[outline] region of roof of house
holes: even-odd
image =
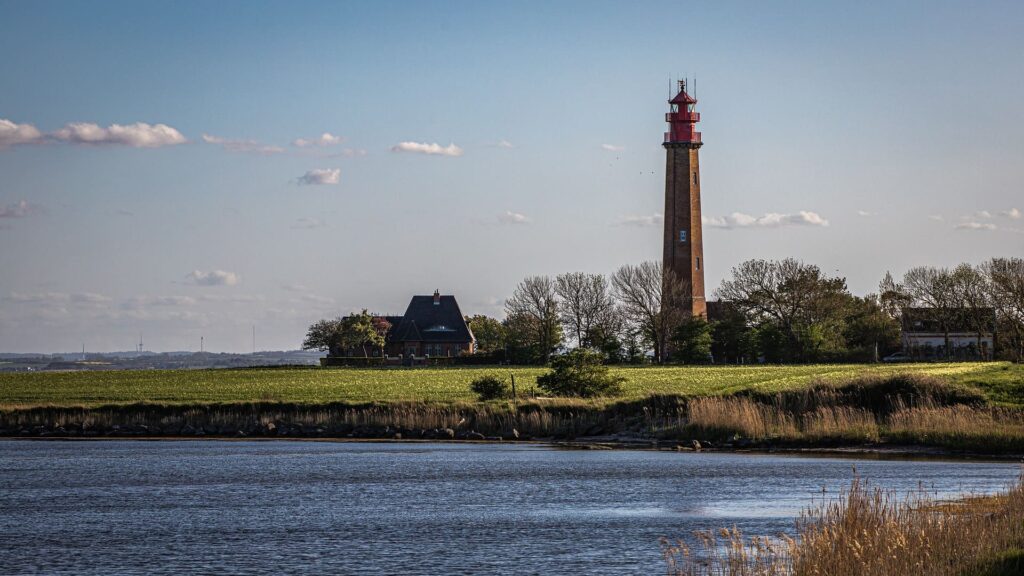
[[[932,308],[909,308],[902,308],[901,327],[904,333],[941,333],[945,331],[943,323],[950,333],[966,332],[971,333],[976,332],[978,323],[975,319],[981,319],[983,332],[994,332],[996,320],[994,309],[990,308],[971,309],[967,308],[954,308],[943,310]],[[944,315],[947,322],[942,322]]]
[[[391,322],[395,327],[389,337],[396,342],[415,341],[434,342],[470,342],[474,340],[472,333],[463,316],[454,295],[439,295],[435,305],[435,297],[428,295],[413,296],[404,315],[396,322]]]

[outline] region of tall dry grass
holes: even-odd
[[[899,375],[885,378],[867,378],[844,385],[819,384],[810,388],[785,393],[699,398],[688,401],[677,422],[660,432],[670,436],[674,429],[687,435],[720,440],[739,437],[755,441],[776,441],[801,443],[895,442],[994,452],[1024,452],[1024,409],[987,406],[973,390],[952,387],[928,377]]]
[[[998,496],[969,498],[953,503],[937,502],[922,492],[900,499],[890,492],[869,488],[858,479],[837,501],[822,503],[805,512],[797,522],[797,537],[745,538],[736,528],[710,532],[698,532],[692,541],[663,542],[663,552],[668,564],[668,574],[675,576],[908,576],[960,576],[982,572],[1005,552],[1024,544],[1024,483],[1019,483]]]

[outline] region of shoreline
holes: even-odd
[[[0,440],[36,442],[61,441],[135,441],[139,442],[202,441],[235,442],[249,441],[270,442],[278,441],[292,442],[352,443],[484,445],[516,445],[542,447],[554,450],[578,450],[582,451],[625,450],[666,452],[682,454],[728,454],[758,456],[783,456],[872,460],[982,462],[1024,462],[1024,454],[960,451],[925,445],[874,445],[870,444],[843,446],[779,446],[760,448],[715,447],[696,449],[678,443],[640,439],[630,440],[615,440],[599,437],[564,440],[549,438],[537,438],[526,440],[504,440],[499,438],[471,439],[419,439],[325,437],[275,437],[259,436],[247,437],[229,436],[106,435],[89,437],[77,436],[0,436]]]

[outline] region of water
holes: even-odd
[[[8,441],[0,441],[0,573],[135,574],[225,573],[238,574],[657,574],[665,571],[657,538],[686,536],[693,530],[737,525],[750,535],[792,532],[794,516],[825,488],[830,495],[849,484],[853,468],[874,484],[903,492],[923,487],[943,494],[996,491],[1013,481],[1021,470],[1017,464],[922,461],[892,461],[632,451],[566,451],[523,445],[408,444],[271,441]]]

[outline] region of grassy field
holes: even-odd
[[[406,401],[444,403],[475,401],[468,383],[482,374],[515,375],[520,394],[535,390],[536,377],[547,370],[535,367],[460,367],[399,369],[311,368],[206,370],[21,373],[0,374],[0,409],[14,409],[38,406],[93,407],[144,402],[165,405],[269,401],[313,404],[327,402],[389,402]],[[639,399],[652,395],[704,396],[725,394],[742,390],[781,391],[799,388],[817,380],[840,382],[861,376],[908,372],[939,376],[954,384],[970,385],[983,391],[994,404],[1024,407],[1024,366],[1001,363],[961,363],[957,364],[758,366],[744,367],[617,367],[613,372],[626,378],[624,400]]]

